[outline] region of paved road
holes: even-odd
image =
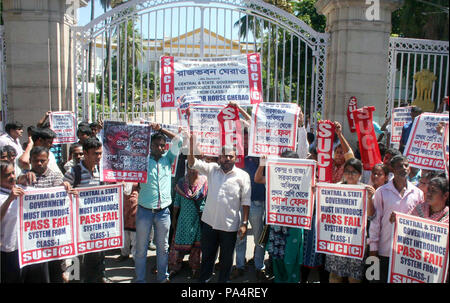
[[[120,254],[120,250],[112,250],[106,252],[106,276],[117,283],[132,283],[135,277],[134,264],[132,258],[122,262],[117,262],[116,259]],[[171,283],[197,283],[197,281],[191,278],[188,263],[188,256],[185,256],[182,269],[176,276],[171,279]],[[147,260],[148,275],[147,276],[147,282],[152,283],[156,283],[156,274],[152,274],[152,268],[154,268],[156,264],[156,252],[149,250]],[[234,283],[256,283],[255,271],[253,266],[248,266],[247,270],[243,276],[231,281]],[[246,260],[252,259],[254,246],[252,231],[250,227],[247,242]],[[317,275],[313,272],[311,275],[310,282],[317,282]],[[210,281],[215,283],[217,275]],[[266,252],[266,261],[269,255]]]

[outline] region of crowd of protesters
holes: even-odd
[[[151,137],[147,183],[124,183],[124,244],[117,262],[121,262],[132,256],[135,268],[135,282],[145,283],[148,279],[147,268],[147,254],[153,233],[157,259],[156,264],[157,281],[163,283],[180,274],[183,258],[188,253],[192,278],[200,282],[211,281],[215,268],[219,270],[217,282],[231,282],[246,273],[250,264],[255,267],[256,282],[305,283],[312,269],[318,270],[320,283],[356,283],[367,282],[365,274],[365,259],[361,260],[315,253],[316,232],[314,226],[310,230],[265,224],[265,191],[264,158],[250,157],[245,153],[245,165],[243,169],[236,167],[236,150],[228,146],[224,146],[219,157],[194,156],[195,138],[187,131],[175,134],[152,122],[151,127],[156,133]],[[47,114],[36,125],[27,129],[28,140],[22,145],[19,139],[23,136],[24,125],[19,122],[6,123],[5,133],[0,136],[1,176],[0,200],[1,212],[1,283],[34,282],[38,283],[67,282],[64,275],[65,259],[19,267],[17,236],[17,200],[28,187],[41,188],[63,186],[71,193],[76,194],[76,188],[102,185],[98,168],[104,152],[99,133],[103,123],[80,123],[77,134],[79,141],[69,147],[67,161],[58,160],[52,150],[56,134],[50,129]],[[379,130],[379,145],[382,161],[373,167],[368,178],[364,178],[363,167],[358,150],[354,151],[343,134],[343,122],[334,122],[337,137],[333,147],[332,183],[364,185],[367,191],[367,256],[377,256],[380,261],[380,278],[374,282],[387,282],[394,212],[414,215],[448,224],[448,177],[442,172],[420,170],[409,166],[408,160],[399,150],[389,147],[388,119]],[[316,133],[309,126],[308,120],[300,113],[298,149],[285,151],[280,157],[317,160]],[[81,281],[87,283],[111,283],[105,275],[105,251],[80,255]],[[253,230],[254,248],[252,261],[245,259],[249,226]],[[404,126],[399,149],[404,148],[411,130],[412,122]],[[171,176],[171,166],[179,155],[176,177]],[[243,121],[248,121],[251,116],[234,102],[240,111]],[[244,130],[245,152],[248,147],[248,129]],[[413,121],[421,112],[419,107],[412,110]],[[170,150],[165,150],[167,137],[173,140]],[[186,139],[190,152],[181,149]]]

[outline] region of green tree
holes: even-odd
[[[392,33],[401,37],[449,41],[449,17],[448,12],[449,4],[449,0],[405,0],[404,5],[392,14]]]

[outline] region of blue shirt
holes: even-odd
[[[156,209],[168,207],[172,203],[171,192],[171,168],[182,145],[183,142],[181,137],[175,137],[169,150],[157,161],[149,154],[149,160],[147,174],[147,183],[142,183],[140,186],[140,190],[138,200],[139,205],[145,208],[152,209]]]
[[[412,128],[413,122],[414,121],[412,121],[405,124],[402,129],[401,138],[401,144],[406,145]]]
[[[253,157],[247,156],[244,161],[245,167],[244,166],[244,171],[245,171],[249,174],[251,183],[251,201],[265,201],[265,196],[266,192],[265,185],[263,184],[259,184],[254,182],[254,177],[257,169],[259,165],[259,158],[257,157]]]

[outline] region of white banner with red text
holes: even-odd
[[[390,146],[394,148],[399,149],[400,145],[402,130],[404,125],[412,121],[411,114],[411,106],[406,107],[400,107],[392,109],[391,122],[391,129]]]
[[[19,264],[21,268],[27,265],[69,258],[86,253],[123,247],[123,188],[120,184],[94,187],[76,188],[78,195],[71,195],[62,187],[57,187],[41,189],[27,188],[25,194],[19,200],[18,223],[18,236]]]
[[[439,122],[449,123],[449,116],[445,114],[429,113],[423,113],[415,119],[403,154],[408,158],[410,166],[416,167],[420,169],[433,170],[444,170],[445,165],[444,163],[443,144],[442,135],[438,133],[437,128]]]
[[[46,262],[52,260],[71,258],[77,254],[72,200],[63,187],[41,189],[27,188],[24,195],[19,200],[18,225],[17,236],[18,234],[19,264],[21,268],[27,265],[32,264]]]
[[[169,56],[165,56],[161,57],[160,83],[161,91],[161,108],[176,108],[179,98],[187,98],[188,101],[194,101],[204,103],[227,103],[234,101],[241,105],[249,105],[263,102],[261,61],[259,53],[250,53],[241,55],[222,57],[184,58]]]
[[[76,116],[73,112],[65,111],[59,112],[50,112],[49,117],[50,129],[56,133],[56,137],[53,142],[53,144],[68,144],[77,142],[77,121]]]
[[[366,203],[367,198],[366,190],[364,185],[354,185],[323,183],[317,183],[316,190],[316,252],[321,253],[358,259],[363,260],[365,248],[367,214]]]
[[[272,159],[268,158],[266,162],[266,220],[267,224],[285,226],[299,228],[311,229],[314,204],[313,193],[312,189],[315,181],[316,162],[312,160],[281,158]]]
[[[298,119],[300,108],[294,103],[266,103],[257,104],[253,107],[252,114],[251,125],[249,133],[249,146],[248,155],[258,157],[262,155],[275,156],[280,156],[284,151],[288,149],[296,152],[297,142]]]
[[[449,247],[448,236],[449,227],[448,223],[442,223],[417,217],[395,212],[395,220],[394,224],[391,249],[389,269],[389,283],[445,283],[448,272],[448,251]]]

